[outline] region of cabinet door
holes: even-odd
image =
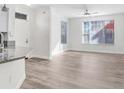
[[[11,41],[15,40],[15,5],[13,4],[7,4],[8,9],[9,7],[8,20],[8,40]]]
[[[23,80],[25,79],[25,59],[19,59],[21,60],[16,60],[11,62],[0,64],[0,89],[11,89],[20,88],[21,85]]]
[[[6,12],[0,11],[0,32],[7,32],[8,24],[8,12]]]

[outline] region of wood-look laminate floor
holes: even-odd
[[[95,88],[105,88],[103,89],[110,88],[124,88],[124,55],[112,54],[93,53],[83,52],[76,52],[68,51],[56,56],[51,60],[44,60],[37,58],[33,58],[26,60],[26,75],[27,75],[26,79],[23,84],[21,88],[24,89],[76,89]]]

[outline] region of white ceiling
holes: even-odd
[[[81,17],[84,15],[82,15],[84,11],[86,8],[86,6],[90,13],[91,12],[97,12],[99,13],[91,16],[104,15],[115,14],[120,13],[124,13],[124,4],[50,4],[52,5],[46,4],[40,4],[38,5],[31,5],[31,6],[36,8],[37,7],[39,8],[43,6],[48,6],[53,7],[57,10],[56,11],[60,12],[58,13],[66,16],[67,17],[71,17],[69,18],[76,17]]]

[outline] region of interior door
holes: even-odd
[[[29,22],[27,20],[19,19],[15,19],[15,34],[16,46],[27,47],[29,47]]]

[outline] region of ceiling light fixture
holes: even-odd
[[[6,4],[4,4],[2,8],[2,11],[7,12],[8,11],[8,7],[7,9]]]
[[[31,6],[31,4],[26,4],[27,6]]]

